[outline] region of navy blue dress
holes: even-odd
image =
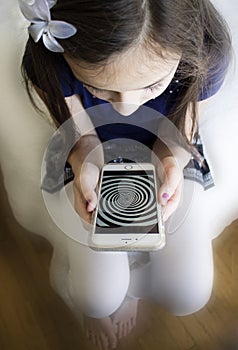
[[[92,111],[89,115],[96,129],[99,139],[103,142],[110,140],[121,138],[132,139],[151,148],[156,138],[155,134],[144,131],[148,128],[143,129],[135,123],[123,123],[120,115],[114,111],[113,114],[104,115],[105,123],[98,125],[97,123],[98,119]],[[58,75],[64,97],[68,97],[76,94],[80,96],[84,108],[93,111],[93,107],[109,103],[92,95],[74,75],[63,56],[59,55],[57,62]],[[172,80],[167,88],[160,96],[145,103],[144,106],[154,110],[165,117],[172,111],[178,98],[183,91],[184,87],[177,70]],[[199,182],[207,189],[214,186],[214,182],[211,175],[209,167],[204,157],[202,143],[199,137],[195,147],[203,158],[205,166],[202,166],[196,159],[192,158],[184,170],[184,177]],[[200,94],[199,101],[205,100],[215,94],[220,88],[224,80],[227,66],[222,60],[220,65],[210,69],[207,79]],[[48,154],[46,158],[48,163],[46,169],[51,169],[43,181],[42,188],[49,192],[54,192],[60,189],[62,181],[58,181],[57,171],[52,171],[55,162],[54,149],[52,151],[48,146]],[[31,81],[37,86],[39,85],[33,71],[31,56],[26,50],[23,59],[23,64]],[[70,165],[66,163],[64,175],[64,184],[70,181],[74,178]],[[60,139],[58,150],[62,148]],[[116,156],[121,156],[119,148]],[[135,116],[138,117],[138,110]],[[133,120],[133,115],[129,117]]]

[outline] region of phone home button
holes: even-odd
[[[132,165],[128,165],[126,166],[125,167],[126,170],[130,170],[134,167]]]
[[[126,244],[129,243],[127,242],[133,240],[130,238],[123,238],[121,239],[125,245]]]

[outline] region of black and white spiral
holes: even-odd
[[[152,176],[146,175],[147,176],[137,175],[132,177],[126,175],[122,177],[109,175],[104,177],[101,190],[101,195],[97,220],[97,225],[103,227],[139,226],[148,226],[153,225],[157,222],[155,190]]]

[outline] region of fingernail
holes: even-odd
[[[88,212],[92,212],[95,208],[95,206],[92,202],[91,200],[88,200],[86,201],[87,205],[87,210]]]
[[[164,207],[166,205],[169,198],[169,194],[165,192],[165,193],[162,194],[162,199],[161,203]]]

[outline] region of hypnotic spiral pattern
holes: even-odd
[[[155,190],[152,176],[147,175],[125,176],[122,177],[109,175],[104,177],[101,190],[101,195],[97,219],[97,226],[104,227],[136,226],[147,226],[156,224],[157,220]]]

